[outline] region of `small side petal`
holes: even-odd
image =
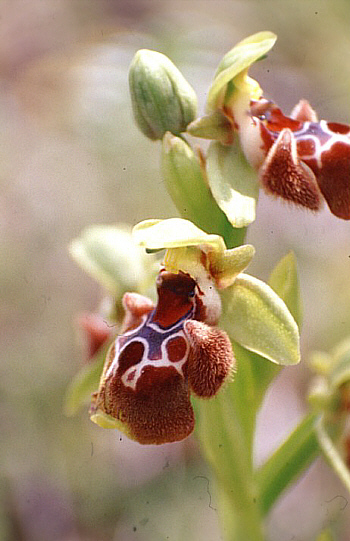
[[[247,268],[255,253],[255,248],[251,245],[243,245],[226,251],[224,253],[210,252],[208,254],[208,258],[210,262],[209,271],[215,282],[216,287],[220,289],[224,289],[232,285],[237,276],[244,270]]]
[[[310,209],[315,211],[319,210],[322,201],[320,191],[318,187],[314,173],[303,163],[298,159],[296,143],[293,133],[290,129],[286,128],[281,131],[278,138],[270,150],[260,171],[260,180],[267,193],[278,196],[293,203]]]
[[[233,134],[232,123],[229,118],[218,110],[210,114],[200,118],[198,118],[188,125],[186,131],[192,136],[201,138],[217,140],[226,145],[232,144],[233,140]]]
[[[267,284],[249,275],[241,274],[237,278],[233,286],[223,291],[222,295],[224,319],[223,324],[231,338],[249,350],[259,354],[275,363],[283,365],[293,365],[298,363],[300,359],[298,327],[284,302],[278,296]]]
[[[301,99],[294,107],[291,112],[290,117],[293,119],[303,122],[318,122],[317,114],[306,99]]]
[[[199,321],[190,320],[185,323],[184,328],[189,339],[191,346],[190,354],[188,362],[188,378],[191,389],[197,396],[204,397],[212,397],[217,393],[227,377],[233,369],[235,362],[234,356],[230,340],[225,332],[217,328],[209,326]]]

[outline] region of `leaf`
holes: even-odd
[[[275,363],[282,365],[293,365],[298,363],[300,359],[298,328],[286,305],[267,284],[251,276],[244,274],[240,274],[232,286],[222,292],[224,318],[225,326],[231,337],[240,344],[249,350],[257,353]]]
[[[138,290],[138,285],[144,279],[145,265],[145,256],[142,250],[138,246],[133,243],[129,227],[124,225],[116,226],[95,225],[87,228],[83,231],[80,237],[72,241],[69,247],[70,254],[75,260],[88,274],[94,278],[110,292],[115,296],[119,296],[128,290]],[[149,259],[148,264],[152,263]]]
[[[301,300],[298,275],[295,256],[293,252],[291,251],[278,262],[271,274],[268,283],[285,303],[300,328],[302,320],[302,304]]]
[[[207,172],[209,185],[215,200],[220,208],[226,215],[230,223],[235,227],[245,227],[254,221],[256,216],[256,210],[259,188],[256,172],[249,166],[245,158],[238,145],[224,146],[217,142],[212,142],[209,147],[207,159]]]
[[[317,457],[320,451],[315,430],[315,426],[317,422],[317,415],[313,413],[304,417],[277,449],[257,471],[256,476],[260,490],[260,502],[263,515],[266,516],[281,495],[311,464]]]

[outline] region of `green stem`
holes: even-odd
[[[284,490],[302,473],[303,473],[320,452],[320,448],[316,431],[317,422],[319,416],[313,413],[306,416],[289,436],[282,444],[256,473],[256,480],[260,488],[260,502],[263,514],[266,515]]]
[[[233,382],[227,386],[225,390],[209,402],[205,401],[197,402],[198,412],[197,433],[202,444],[204,455],[214,471],[217,482],[219,506],[219,511],[223,527],[224,538],[228,541],[245,541],[249,539],[260,541],[264,539],[260,509],[257,503],[257,489],[253,475],[251,449],[247,442],[247,436],[244,425],[238,413],[232,407],[232,399],[231,394],[235,391]]]

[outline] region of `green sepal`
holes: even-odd
[[[208,181],[212,194],[218,205],[225,214],[233,227],[240,228],[247,226],[255,220],[257,202],[259,191],[259,187],[256,173],[248,164],[238,144],[228,146],[224,146],[218,142],[212,142],[209,147],[207,158],[207,171]]]
[[[126,291],[138,291],[139,285],[143,280],[146,268],[151,266],[153,259],[146,257],[144,253],[132,240],[130,227],[122,225],[118,226],[96,225],[85,229],[80,236],[72,241],[69,247],[70,254],[80,266],[110,292],[114,297],[119,298]]]
[[[277,38],[272,32],[264,31],[255,34],[246,38],[240,42],[224,56],[218,67],[214,80],[208,94],[207,107],[207,111],[214,111],[221,108],[230,102],[235,91],[235,86],[239,86],[239,90],[250,95],[252,99],[258,99],[262,93],[257,83],[245,75],[249,67],[258,60],[265,56],[268,51],[272,48]]]
[[[164,54],[154,51],[143,49],[136,53],[130,66],[129,77],[129,84],[134,116],[139,129],[148,137],[154,140],[162,138],[167,130],[177,135],[186,130],[187,125],[196,118],[197,108],[197,98],[193,89],[175,65]]]
[[[132,234],[136,243],[145,248],[151,249],[174,248],[193,246],[197,246],[203,244],[210,246],[219,251],[224,251],[226,247],[224,242],[221,236],[212,234],[207,234],[191,222],[187,220],[179,218],[171,218],[166,220],[154,219],[145,220],[134,226]]]
[[[98,389],[99,383],[108,349],[110,344],[105,345],[107,346],[103,346],[89,363],[84,365],[74,377],[67,388],[64,400],[64,411],[67,416],[72,416],[76,414],[80,408],[84,406],[90,402],[92,393]]]
[[[277,264],[270,275],[268,283],[279,296],[284,301],[300,329],[302,321],[302,306],[296,260],[294,253],[290,250]]]
[[[299,334],[296,323],[282,299],[265,283],[251,276],[241,273],[236,279],[233,285],[222,292],[223,310],[225,325],[231,337],[245,348],[258,354],[279,365],[295,365],[300,361]]]

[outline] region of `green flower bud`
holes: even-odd
[[[186,130],[187,125],[195,119],[197,112],[197,98],[193,89],[172,62],[163,54],[150,50],[142,49],[136,53],[131,64],[129,74],[129,81],[134,117],[139,128],[146,136],[154,140],[162,138],[167,130],[177,135]]]

